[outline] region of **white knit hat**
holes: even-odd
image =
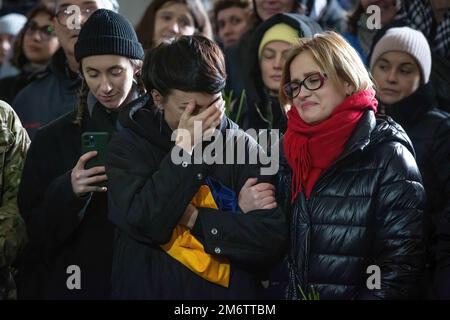
[[[387,52],[394,51],[401,51],[409,54],[415,58],[422,73],[424,83],[428,82],[430,77],[432,61],[430,47],[427,40],[422,32],[413,29],[409,27],[398,27],[389,29],[382,38],[378,41],[373,50],[370,62],[370,69],[373,70],[374,65],[381,55]]]
[[[0,17],[0,33],[4,33],[9,34],[16,36],[24,26],[27,22],[27,18],[23,15],[15,13],[11,13]]]

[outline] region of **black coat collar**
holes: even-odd
[[[358,123],[343,152],[333,165],[340,163],[347,159],[351,160],[350,156],[367,148],[386,141],[397,141],[406,147],[414,155],[415,153],[410,140],[402,127],[393,121],[390,117],[380,116],[376,116],[374,111],[368,110],[364,112],[362,117]]]
[[[393,118],[397,122],[406,129],[417,123],[425,113],[429,111],[434,106],[435,102],[435,97],[434,93],[433,88],[430,82],[429,83],[420,87],[411,95],[394,104],[389,105],[385,105],[385,113]]]

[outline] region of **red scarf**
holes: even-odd
[[[284,137],[284,150],[286,158],[293,172],[292,179],[292,191],[291,200],[293,203],[298,194],[304,188],[307,198],[310,197],[313,187],[319,177],[342,153],[346,144],[363,114],[366,109],[371,109],[376,112],[378,104],[375,98],[375,91],[368,89],[352,95],[347,98],[339,105],[334,110],[329,118],[315,125],[310,125],[302,120],[296,108],[292,107],[288,114],[288,128]]]

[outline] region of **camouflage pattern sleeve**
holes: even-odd
[[[19,213],[17,202],[17,194],[23,167],[30,140],[18,117],[11,107],[2,101],[0,101],[0,203],[0,269],[6,268],[12,264],[25,245],[26,241],[26,231],[25,224]]]

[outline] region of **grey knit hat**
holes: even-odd
[[[430,47],[427,40],[422,32],[413,29],[409,27],[396,27],[388,30],[382,38],[378,41],[373,50],[370,62],[370,69],[373,70],[374,65],[381,55],[387,52],[394,51],[406,52],[416,59],[418,65],[421,71],[424,83],[428,83],[430,76],[432,63]]]

